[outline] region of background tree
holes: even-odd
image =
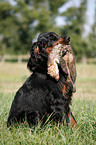
[[[66,25],[61,29],[61,33],[65,35],[70,36],[72,41],[72,47],[77,57],[77,60],[79,60],[83,57],[82,56],[86,54],[86,52],[87,44],[85,40],[84,41],[82,37],[83,31],[84,31],[83,26],[85,22],[85,17],[86,7],[87,1],[85,0],[83,0],[80,5],[79,8],[75,7],[72,7],[70,8],[65,12],[60,15],[65,16]]]
[[[95,57],[96,59],[96,20],[95,18],[95,22],[93,26],[92,27],[91,33],[90,34],[88,38],[88,49],[87,56],[93,58]]]
[[[15,54],[25,54],[29,52],[29,49],[33,39],[34,40],[35,40],[39,33],[43,32],[52,31],[58,34],[58,35],[69,36],[71,37],[72,47],[74,50],[77,60],[81,60],[83,56],[87,56],[89,57],[94,55],[90,53],[95,51],[95,42],[89,44],[89,41],[84,40],[82,37],[83,32],[83,28],[85,21],[85,16],[87,0],[82,0],[79,7],[72,6],[64,12],[60,14],[58,11],[59,8],[67,2],[69,1],[67,0],[17,0],[13,0],[17,3],[15,5],[11,5],[9,0],[0,0],[0,54],[2,55],[6,53]],[[56,21],[57,16],[61,16],[64,17],[65,25],[61,27],[56,25]],[[93,39],[95,38],[93,32],[91,33],[89,37],[90,40],[94,41]],[[95,25],[94,27],[93,25],[93,31],[94,29]],[[91,46],[90,48],[88,47]]]
[[[15,0],[16,4],[17,5],[13,6],[7,1],[1,1],[0,4],[0,42],[2,51],[1,55],[5,53],[9,53],[14,54],[12,53],[19,54],[28,52],[28,50],[31,44],[31,40],[35,38],[36,38],[37,34],[42,32],[49,31],[53,31],[55,30],[54,19],[53,20],[54,14],[54,10],[53,13],[50,9],[50,5],[53,3],[51,1],[43,0]],[[57,7],[56,5],[56,12],[60,5],[59,3],[59,6]],[[58,4],[58,1],[56,0],[55,3]],[[59,0],[63,2],[61,4],[64,3],[62,0]],[[55,11],[55,7],[54,5],[54,9]],[[51,9],[52,9],[52,7],[51,5]],[[55,16],[56,18],[56,13]]]

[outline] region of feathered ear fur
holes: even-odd
[[[30,57],[27,64],[27,67],[31,72],[35,72],[34,71],[36,68],[37,64],[35,60],[33,59],[31,58],[33,57]]]
[[[43,44],[42,41],[39,41],[34,43],[33,44],[30,50],[30,57],[27,64],[27,68],[32,72],[34,72],[38,71],[36,72],[40,71],[38,72],[42,71],[42,68],[44,72],[45,71],[47,70],[47,61],[48,57],[45,51],[44,52],[45,48],[43,48]]]
[[[30,50],[30,54],[31,56],[28,61],[27,66],[28,69],[33,72],[36,68],[38,63],[37,62],[37,57],[39,54],[39,49],[37,41],[36,43],[35,41],[32,45],[31,49]]]

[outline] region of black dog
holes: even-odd
[[[30,57],[27,65],[28,67],[33,73],[26,81],[23,85],[17,92],[13,101],[10,111],[7,123],[7,126],[9,126],[14,122],[20,122],[24,121],[26,117],[29,124],[31,127],[31,124],[34,125],[40,120],[42,125],[43,124],[44,124],[49,114],[51,117],[49,118],[55,121],[62,121],[64,116],[64,118],[67,124],[70,120],[72,125],[77,123],[76,122],[71,112],[69,107],[71,100],[73,87],[71,83],[67,84],[66,85],[66,80],[67,78],[59,65],[60,77],[60,78],[58,82],[47,74],[47,65],[48,55],[44,49],[46,49],[50,46],[61,37],[52,32],[49,33],[45,33],[38,36],[38,42],[34,43],[31,49],[31,57]],[[62,90],[62,85],[63,85],[67,86],[67,90],[63,97]]]

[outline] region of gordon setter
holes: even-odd
[[[27,79],[23,85],[17,92],[12,103],[7,123],[7,126],[9,126],[14,122],[21,122],[25,120],[25,118],[26,118],[30,126],[32,125],[36,125],[37,122],[40,121],[42,125],[45,123],[48,116],[49,115],[51,120],[59,122],[58,121],[63,121],[63,117],[65,119],[66,123],[71,122],[72,125],[76,125],[76,122],[72,113],[70,109],[70,104],[73,92],[73,87],[71,82],[70,82],[66,84],[67,75],[65,74],[60,65],[58,66],[59,70],[60,79],[57,81],[49,75],[48,76],[47,70],[47,66],[48,56],[51,50],[53,45],[58,42],[59,43],[67,43],[69,42],[68,37],[61,38],[56,34],[52,32],[48,32],[46,33],[41,33],[38,38],[37,42],[34,43],[31,48],[30,53],[30,57],[28,61],[27,67],[29,68],[31,72],[33,72],[29,78]],[[67,88],[66,92],[63,95],[62,91],[62,87],[64,84]]]

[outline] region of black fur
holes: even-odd
[[[8,123],[8,127],[13,122],[19,121],[23,121],[25,118],[26,115],[29,125],[31,124],[35,125],[36,123],[39,119],[44,123],[46,119],[46,115],[52,115],[52,119],[56,121],[60,121],[63,119],[63,115],[64,117],[67,123],[68,121],[69,123],[68,114],[66,114],[70,111],[69,104],[71,100],[72,92],[72,86],[73,85],[69,84],[66,94],[65,93],[66,98],[65,99],[63,95],[62,97],[62,83],[66,82],[65,78],[61,75],[62,81],[60,80],[57,82],[46,75],[41,73],[33,73],[26,81],[23,85],[17,92],[13,101],[9,115],[7,125]]]

